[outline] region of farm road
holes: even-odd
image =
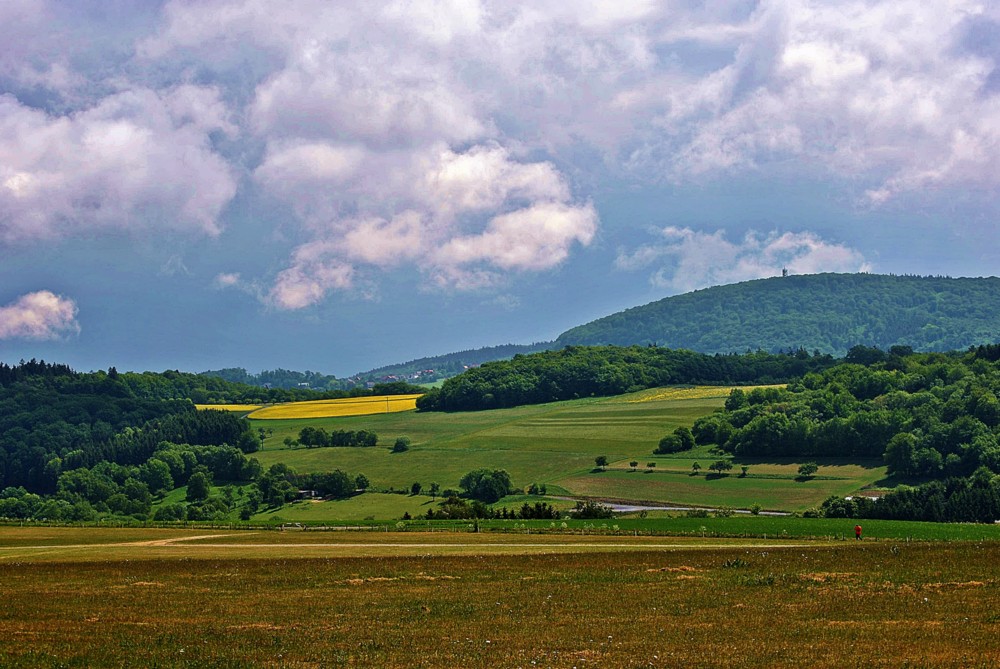
[[[230,534],[194,534],[128,541],[115,541],[112,533],[107,542],[90,543],[41,541],[37,544],[22,542],[15,546],[0,546],[0,561],[70,561],[154,559],[236,559],[370,557],[448,555],[499,555],[601,552],[680,551],[724,548],[773,549],[806,545],[817,545],[815,541],[773,541],[742,539],[699,538],[664,541],[662,537],[633,537],[621,535],[457,535],[453,533],[364,533],[350,537],[342,535],[239,532]]]

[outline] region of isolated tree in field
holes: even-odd
[[[598,468],[602,470],[608,465],[608,457],[604,455],[595,457],[595,463]]]
[[[709,469],[716,472],[720,475],[724,472],[731,470],[733,466],[731,462],[727,460],[717,460],[710,465]]]
[[[749,466],[745,465],[741,465],[741,477],[745,477],[749,474],[748,473]]]
[[[429,492],[433,499],[437,499],[436,498],[440,491],[440,487],[438,483],[432,482],[429,487]]]
[[[370,486],[370,482],[368,478],[363,474],[358,474],[355,479],[355,489],[359,490],[364,491]]]
[[[629,462],[629,464],[632,470],[635,471],[638,466],[639,462],[634,460]]]
[[[392,449],[391,449],[393,453],[398,453],[408,451],[410,447],[411,443],[410,437],[402,436],[397,438]]]
[[[419,495],[422,489],[422,484],[418,482],[414,482],[410,487],[410,491],[411,495]]]
[[[652,471],[656,466],[656,462],[648,462],[646,466],[648,470]]]
[[[694,462],[692,465],[692,475],[697,475],[700,470],[701,470],[702,466],[698,462]]]
[[[814,462],[808,462],[810,463],[805,463],[799,466],[798,471],[799,476],[803,478],[810,478],[815,475],[818,470],[818,465]]]

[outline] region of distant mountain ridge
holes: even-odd
[[[566,331],[556,339],[554,346],[655,344],[670,348],[683,348],[705,353],[724,353],[760,350],[773,352],[801,348],[842,357],[855,344],[884,349],[894,345],[910,346],[917,351],[951,351],[1000,341],[1000,278],[962,278],[830,273],[769,278],[702,289],[622,311]]]
[[[947,351],[1000,342],[1000,278],[964,278],[828,273],[768,278],[706,288],[631,308],[567,330],[553,342],[489,347],[421,359],[364,372],[352,378],[371,380],[397,376],[414,379],[424,370],[434,370],[426,379],[446,378],[461,373],[465,367],[540,351],[560,349],[568,345],[656,345],[705,353],[741,353],[748,350],[774,352],[803,349],[841,357],[855,344],[887,350],[894,345],[909,346],[916,351]]]
[[[436,356],[425,357],[402,363],[381,367],[354,375],[349,379],[359,382],[402,380],[417,383],[431,382],[460,374],[466,369],[486,362],[510,358],[518,354],[528,354],[553,348],[553,342],[540,342],[526,345],[508,344],[467,350]]]

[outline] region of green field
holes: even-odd
[[[830,494],[847,495],[884,478],[885,468],[875,462],[821,461],[819,476],[809,481],[795,481],[797,463],[790,461],[736,461],[735,472],[726,477],[686,476],[695,460],[705,469],[720,457],[704,447],[670,458],[651,454],[662,436],[679,426],[690,426],[695,419],[723,405],[725,393],[694,399],[635,400],[657,395],[656,390],[610,398],[591,398],[549,404],[479,412],[443,413],[404,412],[395,414],[337,418],[254,421],[254,428],[271,429],[263,450],[254,455],[266,466],[281,461],[301,472],[338,469],[367,475],[376,489],[408,489],[413,482],[438,483],[442,489],[457,488],[462,475],[478,467],[507,469],[516,488],[536,483],[548,485],[549,493],[686,505],[747,507],[755,503],[775,510],[801,510],[817,505]],[[378,448],[286,448],[282,443],[307,425],[331,430],[373,430],[381,437]],[[401,435],[412,439],[412,449],[403,453],[390,453],[391,444]],[[612,463],[608,472],[594,473],[594,458],[606,454]],[[344,508],[345,518],[356,518],[355,503],[335,503],[323,509]],[[739,464],[748,464],[750,476],[739,478]],[[640,472],[627,472],[631,460],[640,462]],[[653,473],[642,473],[647,462],[657,462]],[[397,503],[394,518],[410,509]]]
[[[612,535],[233,531],[70,528],[0,528],[0,667],[588,667],[777,667],[993,667],[1000,664],[996,635],[1000,617],[1000,542],[877,542],[638,537]]]

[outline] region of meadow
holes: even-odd
[[[757,503],[768,509],[803,510],[817,505],[831,494],[849,494],[884,478],[885,470],[881,463],[828,459],[820,462],[819,477],[798,481],[796,461],[735,460],[735,473],[722,477],[704,476],[709,465],[720,457],[705,447],[670,456],[652,455],[661,437],[680,426],[690,426],[696,419],[723,405],[730,388],[685,388],[653,389],[612,398],[592,398],[490,411],[446,413],[410,411],[375,415],[257,421],[251,416],[255,428],[264,428],[267,434],[263,450],[255,454],[265,467],[281,461],[301,472],[324,471],[339,468],[352,473],[364,473],[378,490],[407,490],[412,483],[438,483],[442,489],[457,488],[461,476],[477,467],[506,469],[518,489],[534,483],[546,486],[549,493],[686,505],[747,507]],[[294,439],[305,425],[329,430],[375,430],[381,443],[377,448],[287,448],[284,439]],[[411,450],[393,454],[389,447],[400,436],[410,437]],[[603,454],[610,459],[609,471],[595,472],[595,458]],[[689,477],[693,462],[700,462],[703,474]],[[739,477],[741,463],[750,467],[748,477]],[[640,472],[627,471],[632,460],[639,462]],[[656,462],[652,472],[645,471],[649,462]],[[333,514],[338,503],[330,503]]]
[[[67,528],[0,528],[0,665],[7,667],[286,667],[589,667],[773,667],[998,666],[1000,653],[995,641],[1000,621],[1000,542],[849,542],[573,535],[346,532],[288,532]]]

